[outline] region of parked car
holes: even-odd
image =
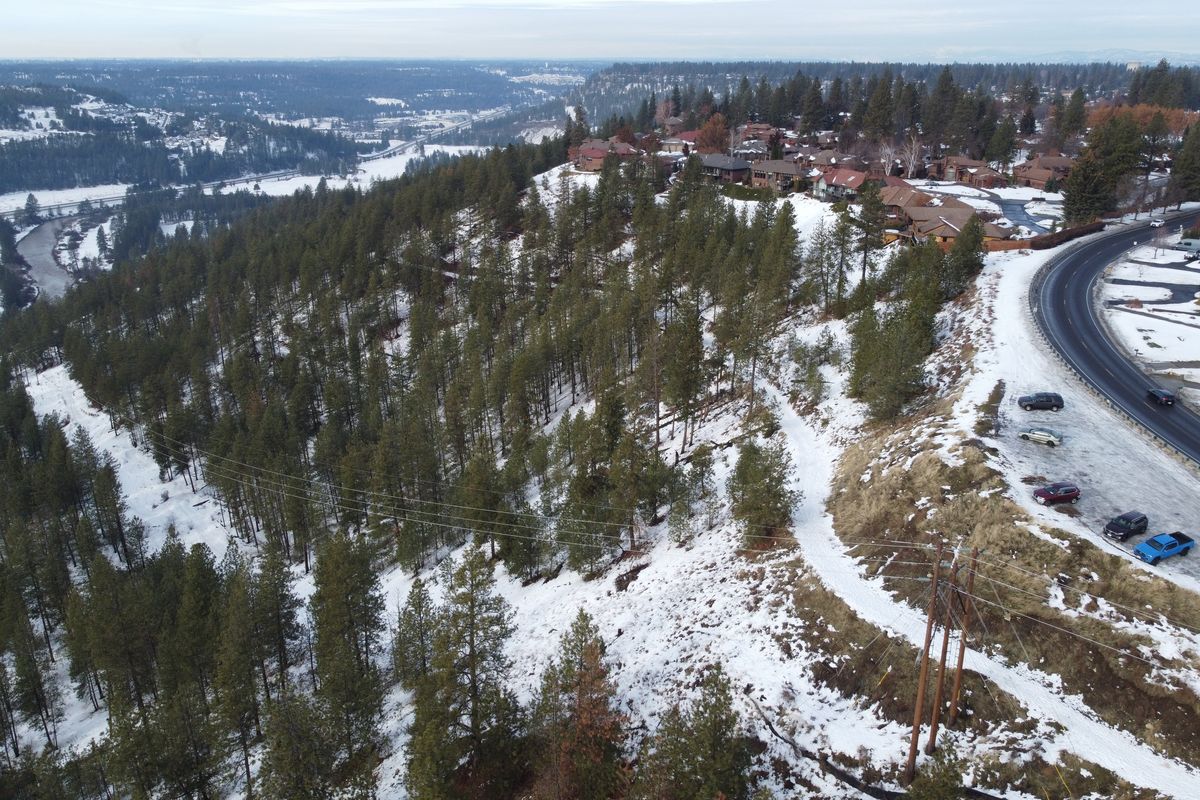
[[[1156,388],[1150,388],[1147,393],[1148,398],[1159,405],[1172,406],[1175,404],[1175,395],[1167,390]]]
[[[1146,532],[1148,524],[1147,516],[1141,512],[1130,511],[1113,518],[1103,527],[1103,535],[1118,541],[1124,541],[1132,536],[1140,535]]]
[[[1047,505],[1064,502],[1077,503],[1081,495],[1079,487],[1069,482],[1062,481],[1053,483],[1034,491],[1035,500],[1040,504]]]
[[[1159,534],[1139,544],[1133,551],[1142,560],[1152,565],[1156,565],[1163,559],[1177,555],[1184,556],[1194,547],[1195,543],[1192,538],[1180,532]]]
[[[1060,394],[1049,392],[1041,392],[1019,397],[1017,402],[1020,407],[1026,410],[1047,410],[1059,411],[1063,406],[1063,400]]]
[[[1159,228],[1165,226],[1165,220],[1161,218],[1152,218],[1150,222],[1150,227],[1155,228]]]
[[[1027,441],[1031,441],[1044,444],[1050,447],[1055,447],[1063,444],[1064,438],[1061,433],[1047,428],[1037,427],[1030,427],[1019,430],[1018,434],[1019,438]]]

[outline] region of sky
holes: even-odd
[[[1007,0],[1003,2],[972,0],[843,0],[839,2],[804,0],[47,0],[40,2],[11,0],[0,14],[0,58],[375,58],[697,60],[729,59],[904,61],[1080,60],[1091,53],[1118,62],[1146,54],[1167,56],[1172,62],[1200,61],[1200,3],[1183,0]]]

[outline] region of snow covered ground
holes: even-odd
[[[1117,514],[1136,509],[1147,513],[1154,529],[1191,530],[1200,518],[1200,475],[1165,455],[1094,396],[1052,355],[1037,333],[1028,309],[1027,292],[1033,274],[1055,251],[1027,253],[1011,252],[989,254],[988,267],[980,279],[980,291],[994,310],[995,327],[990,341],[975,354],[973,374],[956,408],[963,436],[972,436],[974,413],[1001,379],[1007,384],[999,415],[999,435],[988,442],[1000,451],[995,464],[1006,477],[1013,496],[1035,520],[1086,539],[1102,548],[1125,554],[1131,562],[1143,566],[1128,553],[1130,546],[1116,544],[1099,534],[1105,522]],[[1075,480],[1084,492],[1075,518],[1035,503],[1025,478],[1038,476],[1052,480]],[[1155,567],[1152,571],[1194,591],[1200,591],[1200,564],[1183,558]],[[1066,406],[1062,412],[1024,411],[1015,405],[1017,396],[1037,391],[1061,392]],[[1049,448],[1017,438],[1018,427],[1038,424],[1061,431],[1066,437],[1064,447]]]
[[[562,134],[562,127],[558,125],[549,125],[545,126],[527,128],[520,133],[518,137],[529,143],[538,144],[545,140]]]
[[[417,152],[406,152],[365,162],[348,178],[344,176],[305,175],[255,180],[251,179],[225,182],[222,192],[226,193],[241,190],[252,190],[256,184],[260,193],[272,196],[288,196],[307,187],[314,190],[324,177],[328,189],[342,189],[350,184],[366,190],[374,182],[401,177],[409,163],[420,158]],[[427,156],[439,152],[455,155],[464,155],[482,152],[488,148],[470,146],[427,145],[425,149]]]
[[[52,190],[18,191],[0,195],[0,213],[23,209],[29,194],[33,194],[42,208],[64,204],[77,204],[86,199],[94,202],[124,197],[128,184],[105,184],[94,186]]]
[[[1200,291],[1200,262],[1188,261],[1186,253],[1149,245],[1134,249],[1105,272],[1101,297],[1106,300],[1120,301],[1107,306],[1104,311],[1104,321],[1128,353],[1159,371],[1169,371],[1175,362],[1185,365],[1200,360],[1200,301],[1196,296]],[[1159,244],[1177,241],[1179,235],[1173,234]],[[1128,300],[1140,301],[1132,304]]]
[[[810,413],[798,414],[786,400],[786,374],[762,382],[779,416],[802,500],[792,511],[797,548],[749,559],[741,553],[738,533],[727,519],[681,546],[670,541],[662,524],[642,532],[645,549],[591,582],[566,569],[553,579],[526,587],[499,567],[498,589],[513,606],[517,633],[510,642],[515,691],[527,702],[577,609],[588,609],[598,624],[616,668],[615,679],[631,717],[653,729],[668,704],[691,694],[694,669],[721,661],[738,690],[734,702],[774,756],[783,759],[824,798],[860,797],[772,739],[757,719],[758,707],[808,749],[853,755],[861,751],[877,766],[897,763],[905,749],[908,726],[888,721],[858,699],[846,699],[814,679],[812,667],[821,656],[806,645],[785,596],[797,551],[812,575],[860,616],[898,640],[920,644],[924,613],[896,599],[878,579],[870,578],[836,535],[826,505],[835,469],[846,442],[860,435],[862,407],[844,397],[845,372],[824,366],[828,397]],[[1037,522],[1109,546],[1096,532],[1103,520],[1145,496],[1176,498],[1157,504],[1151,523],[1199,519],[1200,478],[1166,458],[1083,390],[1046,350],[1035,333],[1026,300],[1029,281],[1050,253],[993,253],[979,282],[980,304],[968,326],[978,339],[976,356],[954,413],[960,436],[973,438],[975,414],[999,379],[1008,382],[994,457],[1018,501]],[[1075,752],[1134,783],[1177,798],[1193,799],[1200,774],[1100,721],[1079,697],[1064,696],[1056,677],[971,650],[966,665],[1024,703],[1037,728],[1025,744],[1051,762],[1062,751]],[[57,413],[88,430],[97,446],[115,454],[132,513],[147,521],[152,547],[160,546],[173,523],[186,545],[204,541],[219,558],[230,540],[213,500],[190,492],[180,478],[163,484],[152,458],[135,448],[128,432],[112,433],[105,415],[91,407],[62,366],[31,379],[29,390],[39,413]],[[395,689],[386,700],[385,730],[394,747],[380,768],[380,798],[404,799],[402,777],[408,697]],[[1021,480],[1030,474],[1084,481],[1086,495],[1077,520],[1034,504]],[[68,695],[69,710],[63,726],[63,744],[80,743],[103,730],[103,714],[93,713]],[[1022,442],[1013,435],[1015,425],[1043,417],[1068,434],[1067,446],[1053,450]],[[1017,394],[1042,388],[1063,392],[1068,410],[1054,416],[1021,412],[1011,402]],[[595,183],[598,177],[560,168],[537,179],[544,202],[553,209],[561,191]],[[804,198],[790,198],[802,238],[833,217],[829,206]],[[381,576],[389,620],[394,618],[411,585],[411,576],[396,568]],[[777,348],[791,337],[812,342],[825,331],[844,342],[845,323],[801,321],[775,344]],[[738,432],[739,417],[726,413],[706,419],[695,440],[725,441]],[[976,740],[949,733],[966,754],[995,751],[1003,745],[986,737]],[[1189,589],[1200,588],[1196,575],[1167,564],[1157,570]],[[715,483],[723,485],[736,451],[718,450]],[[643,568],[626,589],[617,588],[616,577]],[[311,591],[311,575],[297,586],[304,597]],[[1165,637],[1163,649],[1186,646]]]

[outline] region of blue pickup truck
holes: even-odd
[[[1195,545],[1195,541],[1190,537],[1180,532],[1159,534],[1143,542],[1134,548],[1134,553],[1142,560],[1152,565],[1156,565],[1163,559],[1178,555],[1186,555]]]

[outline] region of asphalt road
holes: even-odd
[[[1200,465],[1200,417],[1182,406],[1160,407],[1147,399],[1146,392],[1154,384],[1107,336],[1092,301],[1093,288],[1105,269],[1133,245],[1150,241],[1151,231],[1148,223],[1140,223],[1095,240],[1055,258],[1031,290],[1032,309],[1037,323],[1050,343],[1088,384],[1155,435],[1196,463]],[[1180,215],[1168,215],[1168,223],[1172,228],[1182,223],[1186,228],[1196,224],[1198,214],[1193,212]]]

